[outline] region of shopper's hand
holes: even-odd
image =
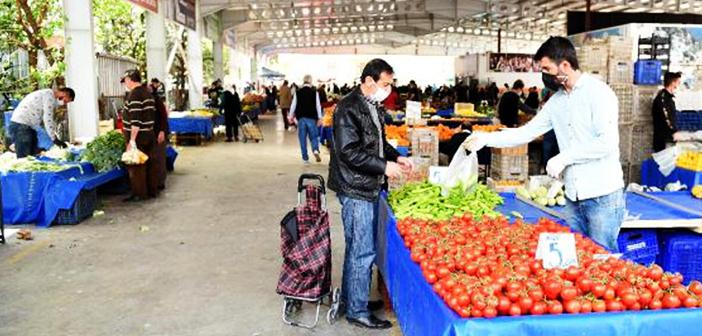
[[[477,132],[470,135],[463,143],[463,147],[468,150],[474,152],[478,151],[487,145],[487,138],[488,134],[479,132]]]
[[[296,123],[294,118],[288,118],[289,124],[291,125],[295,125]]]
[[[401,176],[402,176],[402,167],[397,163],[391,161],[387,161],[385,171],[385,175],[391,178],[397,178]]]
[[[406,171],[412,171],[414,168],[414,161],[406,157],[402,157],[402,156],[397,158],[397,163]]]
[[[564,161],[564,157],[560,154],[550,159],[547,163],[546,170],[547,174],[552,178],[559,179],[561,174],[566,167],[566,163]]]
[[[321,119],[317,121],[317,127],[321,127],[322,125],[322,120]]]
[[[165,133],[162,131],[160,131],[158,135],[158,136],[157,140],[159,144],[161,144],[165,142]]]

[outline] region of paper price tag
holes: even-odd
[[[405,118],[408,119],[417,120],[421,119],[421,103],[416,101],[407,101],[406,103]]]
[[[428,179],[430,183],[435,184],[442,184],[444,180],[444,177],[448,169],[448,167],[435,166],[430,166],[429,169],[429,174]]]
[[[537,260],[542,260],[544,269],[549,269],[558,268],[563,269],[572,266],[578,266],[577,253],[575,243],[575,236],[571,233],[542,233],[539,237],[539,241],[537,246],[536,257]]]

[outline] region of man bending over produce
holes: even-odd
[[[393,68],[382,59],[373,59],[364,68],[361,77],[361,84],[339,102],[333,117],[333,139],[329,175],[329,188],[336,192],[342,206],[342,217],[346,247],[342,280],[341,313],[345,310],[347,321],[362,328],[385,329],[392,327],[391,322],[379,319],[370,312],[382,308],[383,301],[368,302],[373,264],[376,255],[375,238],[375,213],[378,206],[379,193],[385,177],[399,177],[403,172],[413,169],[412,162],[398,153],[387,141],[384,132],[384,109],[381,104],[389,94],[393,80]]]
[[[617,239],[625,208],[623,176],[619,158],[618,115],[618,100],[614,93],[605,83],[580,71],[574,47],[568,39],[561,37],[550,37],[539,49],[533,58],[541,64],[544,84],[547,88],[556,92],[532,121],[522,127],[494,133],[475,133],[466,139],[465,145],[469,150],[476,151],[485,146],[496,147],[511,147],[524,144],[553,129],[561,152],[547,162],[547,174],[554,178],[563,179],[567,199],[565,211],[569,226],[574,230],[581,232],[612,251],[617,251]]]

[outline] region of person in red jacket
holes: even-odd
[[[397,108],[397,100],[399,96],[397,90],[397,89],[393,84],[391,87],[391,92],[388,96],[383,102],[383,104],[387,110],[396,110]]]

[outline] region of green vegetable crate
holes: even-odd
[[[97,189],[90,190],[82,190],[73,205],[70,209],[60,209],[53,224],[58,225],[74,225],[79,223],[88,218],[92,217],[94,211],[97,205]]]

